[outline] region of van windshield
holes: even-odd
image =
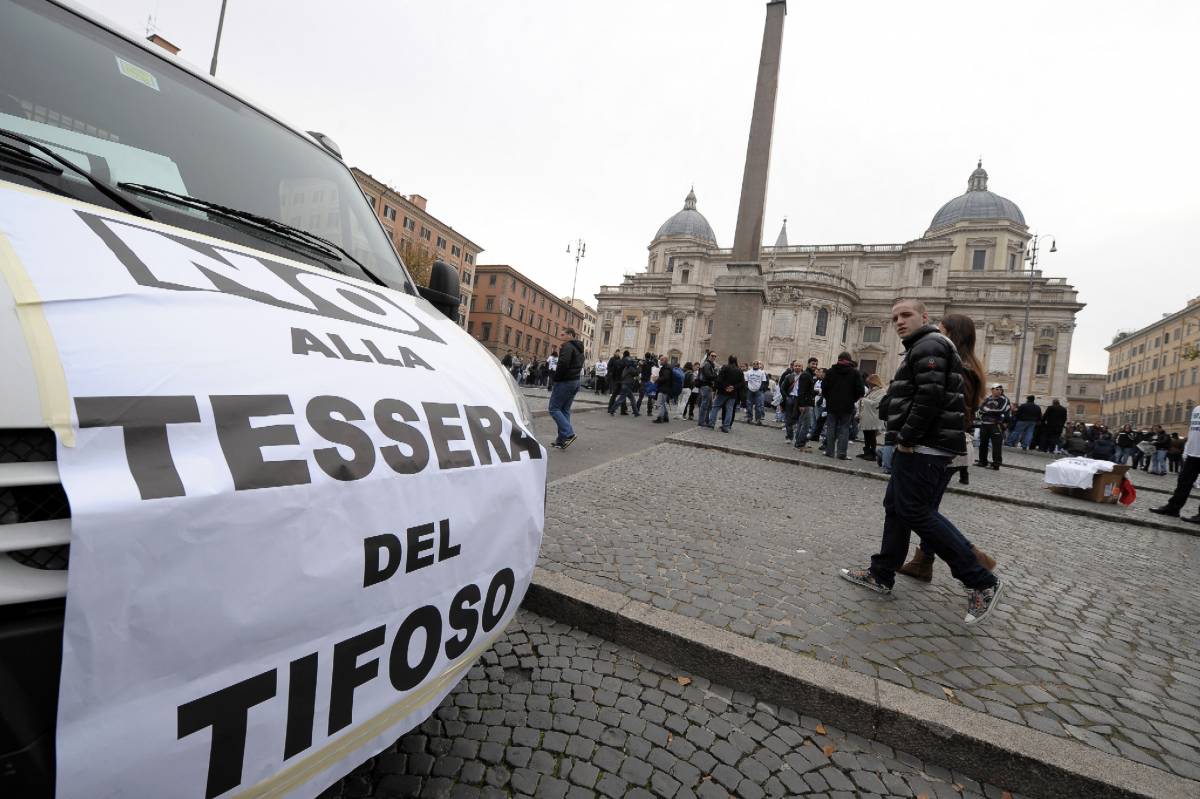
[[[354,178],[341,162],[314,143],[253,108],[167,61],[58,6],[32,0],[0,0],[0,127],[45,145],[107,184],[142,184],[245,212],[309,232],[338,245],[390,287],[412,292],[411,281]],[[332,261],[280,242],[279,238],[207,212],[139,194],[130,198],[150,210],[159,221],[369,279],[351,260]],[[31,167],[17,157],[0,158],[0,178],[113,207],[112,202],[69,169],[58,175]]]

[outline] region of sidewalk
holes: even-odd
[[[942,507],[973,541],[997,557],[1006,588],[1000,608],[978,629],[963,626],[964,592],[942,567],[929,586],[900,577],[894,598],[881,598],[836,578],[838,567],[864,564],[879,544],[885,483],[860,476],[669,444],[555,482],[550,488],[541,567],[720,629],[901,686],[998,719],[1080,742],[1095,749],[1191,779],[1200,777],[1200,634],[1193,620],[1200,590],[1193,581],[1180,579],[1200,557],[1200,539],[1121,523],[1121,516],[1098,520],[1047,508],[1017,506],[971,494],[949,493]],[[687,428],[679,438],[788,456],[779,432],[738,424],[730,435]],[[1032,474],[971,470],[984,481],[1013,481],[1011,491],[1031,491]],[[825,462],[867,468],[864,461]]]

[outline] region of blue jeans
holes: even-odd
[[[721,418],[721,428],[726,431],[730,429],[734,420],[738,403],[736,393],[731,394],[723,393],[717,394],[713,402],[709,427],[714,427],[718,418]]]
[[[762,421],[765,411],[765,393],[761,389],[756,391],[749,391],[747,397],[747,415],[746,419],[747,423],[754,421]]]
[[[668,419],[668,401],[666,395],[661,393],[658,395],[659,399],[659,408],[656,417],[665,421]]]
[[[1010,432],[1007,441],[1007,446],[1014,446],[1019,440],[1023,449],[1028,449],[1031,445],[1036,422],[1030,421],[1017,421]]]
[[[885,518],[881,551],[871,559],[871,572],[882,585],[893,586],[896,571],[906,560],[912,531],[916,533],[932,552],[948,564],[954,577],[971,589],[988,588],[997,582],[993,574],[979,564],[966,537],[937,510],[944,488],[949,457],[897,451],[893,454],[893,471],[884,498]]]
[[[807,447],[812,429],[815,424],[815,408],[811,406],[796,408],[796,422],[794,436],[794,446],[798,448]]]
[[[825,424],[826,436],[826,443],[825,454],[829,457],[834,457],[836,447],[836,455],[840,458],[847,458],[847,452],[851,425],[853,420],[853,413],[841,414],[829,413]]]
[[[1158,449],[1153,453],[1150,471],[1152,474],[1165,475],[1167,472],[1166,464],[1167,460],[1167,450],[1163,449]]]
[[[699,387],[699,415],[698,426],[711,426],[708,418],[712,405],[713,394],[711,386],[704,385]]]
[[[895,451],[895,446],[885,444],[879,448],[881,468],[889,472],[891,471],[893,458]]]
[[[557,442],[560,443],[566,439],[574,436],[570,420],[571,408],[574,398],[580,387],[580,379],[556,382],[551,390],[548,409],[550,415],[556,423],[558,430]]]

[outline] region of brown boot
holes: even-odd
[[[996,567],[996,560],[981,550],[976,547],[972,546],[972,551],[978,563],[989,571],[993,571]]]
[[[926,582],[931,582],[933,565],[935,558],[932,554],[926,554],[918,546],[911,560],[899,569],[898,573]]]

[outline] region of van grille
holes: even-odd
[[[69,503],[61,484],[52,485],[10,486],[0,487],[0,525],[67,519],[70,515]],[[50,429],[0,429],[0,464],[54,462],[57,454],[55,436]],[[22,566],[45,570],[65,570],[69,565],[69,544],[8,551],[7,556]]]

